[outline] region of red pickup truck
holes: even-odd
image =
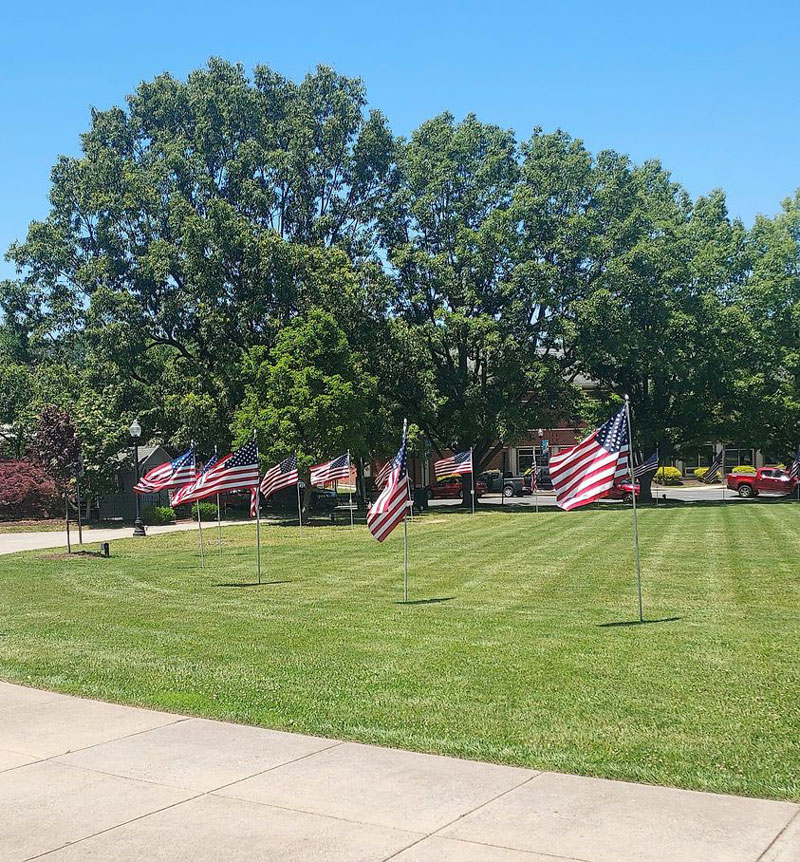
[[[737,492],[740,497],[747,498],[763,493],[783,495],[792,493],[797,486],[797,479],[792,477],[785,471],[776,467],[759,468],[755,473],[728,473],[727,478],[727,487]]]

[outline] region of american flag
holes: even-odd
[[[391,470],[385,487],[369,510],[366,517],[368,528],[377,541],[383,542],[395,528],[404,518],[409,498],[409,492],[407,472],[407,451],[405,435],[400,448],[392,463]]]
[[[256,517],[258,511],[259,505],[259,490],[258,486],[256,486],[251,488],[250,513],[250,517]]]
[[[382,467],[375,478],[375,485],[377,489],[381,489],[388,479],[393,467],[393,461],[389,460]]]
[[[281,489],[298,483],[299,479],[296,455],[292,455],[273,467],[265,473],[260,486],[261,494],[265,498]]]
[[[800,479],[800,447],[798,447],[795,459],[793,461],[790,467],[789,473],[790,479]]]
[[[627,421],[624,408],[580,443],[551,457],[549,467],[558,505],[566,511],[585,505],[605,496],[614,485],[616,480],[627,475],[627,459],[629,448]]]
[[[434,470],[437,480],[449,475],[460,475],[472,473],[472,454],[471,449],[439,460],[434,463]]]
[[[256,441],[249,441],[237,451],[218,460],[211,468],[207,465],[202,474],[192,483],[179,490],[173,501],[173,505],[195,501],[221,492],[249,488],[259,484],[259,472]]]
[[[658,468],[658,462],[659,458],[657,449],[653,454],[640,464],[634,467],[633,473],[635,480],[650,472],[655,472]]]
[[[705,474],[701,477],[700,481],[709,485],[714,480],[721,470],[725,456],[724,449],[715,456]]]
[[[310,480],[311,485],[324,485],[331,482],[342,479],[349,479],[350,475],[350,457],[349,452],[328,462],[311,467]]]
[[[136,492],[144,494],[182,486],[192,481],[196,477],[194,448],[190,448],[187,452],[170,461],[164,463],[153,468],[138,481],[134,488]]]

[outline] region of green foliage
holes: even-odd
[[[756,469],[751,465],[740,465],[734,467],[730,472],[734,474],[756,474]]]
[[[296,449],[303,465],[348,447],[356,455],[386,455],[396,448],[403,417],[415,424],[414,450],[475,447],[477,468],[534,427],[602,421],[630,394],[638,455],[725,438],[788,453],[800,438],[800,191],[775,218],[759,217],[750,231],[729,216],[721,190],[693,200],[656,160],[638,164],[613,150],[594,154],[564,132],[535,132],[521,144],[510,130],[445,113],[426,121],[406,140],[394,139],[381,112],[369,109],[363,83],[322,66],[296,83],[261,65],[248,76],[241,66],[214,59],[181,81],[167,74],[142,83],[123,105],[92,112],[79,157],[61,157],[52,170],[51,212],[8,251],[19,278],[0,283],[0,453],[20,459],[33,443],[38,417],[48,404],[69,410],[83,456],[85,492],[91,496],[113,489],[131,418],[138,416],[148,437],[181,451],[193,438],[202,451],[226,446],[259,427],[265,466]]]
[[[708,471],[709,467],[698,467],[693,470],[693,474],[697,479],[701,479],[705,476]],[[721,477],[719,472],[716,477],[710,481],[713,483],[717,483],[721,482]]]
[[[681,484],[682,476],[681,471],[677,468],[670,466],[661,466],[654,475],[653,481],[660,485],[677,485]]]
[[[395,390],[403,412],[413,417],[437,449],[474,447],[477,469],[497,452],[500,440],[513,440],[544,420],[546,412],[569,403],[570,397],[555,356],[540,347],[550,343],[546,308],[537,307],[548,288],[524,272],[524,265],[513,268],[520,255],[519,215],[511,210],[520,176],[517,144],[511,131],[480,122],[471,114],[458,124],[448,112],[425,122],[398,151],[398,171],[392,198],[383,214],[383,230],[396,291],[390,352],[383,359],[388,379],[405,381]],[[562,166],[553,165],[550,176],[554,177]]]
[[[191,508],[191,515],[194,520],[197,520],[198,516],[198,508],[199,506],[200,518],[201,521],[215,521],[217,518],[217,507],[215,503],[199,501],[193,504]]]
[[[172,508],[168,506],[154,506],[145,507],[142,511],[141,515],[143,522],[147,525],[158,526],[172,524],[175,520],[175,514]]]
[[[381,418],[377,403],[377,381],[366,370],[364,357],[353,351],[344,333],[331,314],[314,308],[304,317],[298,318],[279,332],[274,349],[255,348],[249,353],[245,368],[245,399],[235,418],[236,437],[240,441],[247,439],[256,428],[263,463],[269,466],[293,452],[297,453],[300,468],[348,450],[355,456],[369,453],[370,431],[379,431]]]

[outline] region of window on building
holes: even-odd
[[[733,444],[729,447],[726,446],[725,453],[725,460],[726,472],[737,466],[754,466],[754,450]]]
[[[517,451],[517,468],[520,474],[532,468],[534,463],[534,454],[537,467],[546,466],[552,453],[549,448],[543,456],[540,445],[535,447],[520,447]]]
[[[691,475],[696,468],[710,466],[714,452],[713,445],[682,451],[679,459],[683,462],[683,475]]]

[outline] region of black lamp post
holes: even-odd
[[[138,484],[139,474],[138,440],[141,434],[142,429],[136,418],[129,428],[129,432],[133,440],[134,450],[135,484]],[[135,516],[133,536],[137,537],[146,535],[145,527],[141,518],[139,494],[134,489],[135,509]]]

